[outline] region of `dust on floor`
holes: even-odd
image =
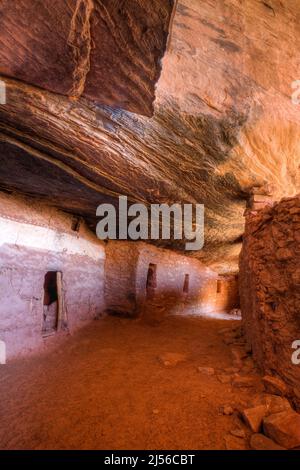
[[[239,328],[239,322],[197,318],[169,317],[155,327],[142,321],[107,317],[89,325],[63,341],[51,352],[30,358],[13,361],[0,369],[1,418],[0,435],[0,449],[9,449],[206,449],[247,448],[247,429],[239,418],[238,410],[250,404],[259,388],[236,388],[231,381],[236,358],[232,353],[232,341],[224,340],[223,328]],[[250,363],[244,365],[244,373],[254,372]],[[232,434],[244,435],[245,439]]]

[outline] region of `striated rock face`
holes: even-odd
[[[2,0],[0,6],[1,25],[0,38],[0,73],[57,93],[76,98],[84,96],[99,103],[116,106],[134,112],[147,115],[153,115],[154,88],[161,69],[160,61],[165,50],[174,0],[154,0],[150,2],[143,0],[68,0],[20,0],[16,3],[9,0]]]
[[[144,2],[138,0],[136,9],[130,8],[133,2],[93,1],[93,11],[89,10],[90,2],[68,2],[42,2],[48,14],[42,23],[42,8],[35,17],[34,27],[38,34],[42,24],[50,39],[47,43],[42,40],[31,50],[26,39],[28,21],[11,1],[1,2],[3,25],[0,35],[2,73],[20,80],[6,79],[8,103],[0,108],[0,187],[40,197],[61,208],[83,216],[91,227],[95,227],[95,209],[100,202],[115,202],[118,195],[125,194],[130,200],[148,203],[204,203],[206,221],[205,248],[195,255],[210,266],[223,272],[236,269],[244,225],[243,212],[252,188],[273,184],[272,197],[276,199],[297,194],[299,190],[300,143],[299,139],[300,107],[291,103],[292,82],[298,79],[300,61],[299,0],[240,1],[236,0],[180,0],[177,5],[167,51],[162,62],[162,74],[157,84],[154,116],[149,118],[111,107],[95,104],[94,100],[133,111],[149,114],[154,83],[158,76],[158,62],[163,52],[171,10],[171,1]],[[179,241],[162,241],[163,246],[181,249],[185,246]],[[154,26],[139,39],[140,29],[135,24],[144,26],[149,23]],[[140,49],[123,46],[129,35]],[[60,30],[53,32],[50,26],[57,10],[60,22],[53,22]],[[89,33],[94,46],[87,62]],[[60,93],[81,98],[75,101],[55,93]],[[90,67],[82,91],[83,76],[86,67]],[[53,93],[33,87],[29,83],[57,92]],[[33,62],[39,63],[40,73],[33,69]],[[143,81],[143,69],[152,80]],[[15,37],[20,38],[17,48],[12,44]],[[29,12],[39,2],[30,2]],[[18,24],[14,20],[18,15],[24,19]],[[129,24],[132,34],[124,35]],[[91,20],[88,25],[83,19],[89,15]]]
[[[295,398],[296,403],[300,406],[300,366],[292,362],[292,355],[295,351],[292,346],[295,341],[300,339],[300,269],[300,196],[293,198],[288,198],[270,208],[255,212],[250,211],[246,217],[246,232],[240,259],[240,297],[243,316],[243,325],[249,342],[252,346],[254,357],[262,368],[269,373],[274,373],[283,379],[289,387],[289,391]]]

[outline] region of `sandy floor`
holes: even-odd
[[[41,356],[16,361],[0,368],[0,418],[0,448],[9,449],[186,449],[220,449],[245,447],[246,440],[230,435],[230,431],[240,428],[246,430],[236,413],[230,416],[225,416],[219,408],[228,405],[237,407],[249,404],[253,396],[253,389],[237,389],[228,384],[221,383],[218,376],[224,369],[232,366],[231,346],[224,344],[220,330],[226,327],[239,326],[238,322],[190,318],[170,317],[156,327],[137,321],[109,317],[102,320],[96,321],[73,336],[68,336],[56,349]],[[185,354],[187,360],[174,365],[166,365],[158,358],[166,352]],[[210,377],[197,370],[198,366],[215,368],[216,373]]]

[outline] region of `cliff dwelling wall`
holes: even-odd
[[[66,329],[71,332],[96,316],[104,309],[104,267],[105,253],[104,246],[85,226],[79,219],[75,222],[73,217],[43,205],[2,193],[0,199],[0,340],[6,342],[7,359],[35,350],[43,346],[49,337]]]
[[[223,289],[218,293],[218,274],[207,267],[197,260],[183,255],[142,242],[110,241],[106,246],[106,261],[105,270],[106,274],[105,291],[105,297],[107,313],[120,314],[127,316],[137,316],[149,310],[158,310],[158,315],[171,314],[204,314],[211,315],[227,312],[238,305],[237,276],[229,276],[221,279]]]
[[[218,315],[222,313],[227,314],[237,303],[235,276],[220,276],[197,260],[166,249],[159,248],[143,242],[111,241],[105,244],[97,239],[80,218],[69,215],[36,201],[6,193],[0,193],[0,340],[6,343],[7,359],[38,350],[63,331],[73,332],[82,325],[101,314],[106,309],[107,313],[133,316],[152,314],[160,318],[167,314]]]
[[[285,199],[271,207],[267,207],[257,211],[247,211],[246,218],[246,228],[243,247],[240,258],[240,291],[243,322],[243,327],[253,351],[254,357],[263,370],[267,373],[275,374],[284,380],[290,388],[290,392],[295,398],[296,402],[300,405],[300,365],[294,364],[291,357],[295,351],[292,346],[295,341],[300,339],[300,195],[296,197]]]
[[[233,309],[239,309],[240,305],[239,293],[238,278],[238,274],[231,274],[227,275],[222,275],[218,277],[216,283],[218,284],[212,286],[212,296],[214,292],[214,298],[213,302],[217,311],[223,310],[227,311],[231,311]]]

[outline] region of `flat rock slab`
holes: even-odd
[[[262,434],[256,433],[251,436],[250,441],[250,445],[251,449],[256,450],[267,450],[265,451],[272,450],[286,450],[285,448],[280,446],[270,439],[264,435]]]
[[[264,376],[262,380],[266,391],[271,394],[282,396],[284,396],[288,394],[288,389],[285,383],[280,379],[276,377],[270,376],[266,375],[268,376]]]
[[[265,403],[268,409],[268,414],[273,414],[291,410],[291,406],[289,402],[286,398],[280,396],[274,395],[267,395],[265,398]]]
[[[245,439],[246,437],[246,433],[243,429],[237,428],[230,431],[231,436],[232,435],[239,438]]]
[[[235,376],[232,383],[234,387],[241,388],[248,388],[256,386],[258,382],[258,380],[256,377],[248,376],[242,376],[236,375],[238,376]]]
[[[264,419],[263,425],[264,433],[280,445],[284,447],[289,449],[294,448],[300,445],[300,415],[292,410],[274,414]]]
[[[285,411],[291,410],[291,406],[288,400],[284,397],[283,397],[276,395],[268,394],[264,394],[255,398],[252,403],[252,407],[255,407],[261,405],[265,405],[267,408],[268,412],[266,416],[268,416],[272,414],[279,413]]]
[[[259,432],[262,426],[263,420],[266,416],[268,411],[267,406],[263,405],[259,405],[259,406],[247,409],[243,411],[242,415],[244,420],[251,430],[256,433]]]

